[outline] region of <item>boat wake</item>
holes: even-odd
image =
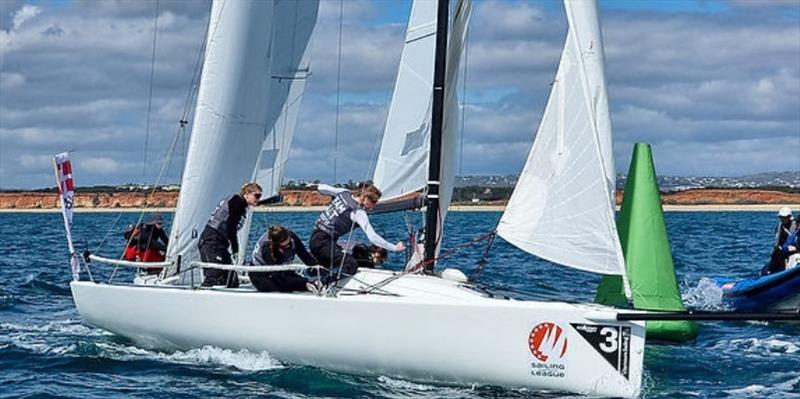
[[[59,280],[42,273],[35,274],[28,274],[20,287],[43,291],[49,294],[54,294],[60,296],[71,296],[71,291],[67,285],[56,284],[52,282]]]
[[[767,386],[756,384],[747,386],[743,388],[723,391],[734,397],[770,398],[796,398],[798,390],[800,389],[800,377],[793,373],[780,373],[789,378],[788,380]]]
[[[209,346],[185,351],[163,352],[141,348],[129,344],[129,341],[120,341],[116,336],[102,330],[88,327],[75,320],[68,320],[47,323],[43,325],[32,325],[8,323],[0,324],[0,348],[15,348],[40,354],[70,357],[108,359],[118,361],[155,361],[189,365],[208,365],[234,369],[246,372],[252,372],[275,369],[284,367],[280,362],[274,359],[266,352],[253,353],[245,349],[236,351]]]
[[[148,356],[159,360],[183,364],[204,364],[231,367],[242,371],[252,372],[285,368],[278,360],[274,359],[266,352],[251,352],[245,349],[235,351],[209,346],[205,346],[199,349],[194,349],[186,351],[178,351],[170,353],[162,353],[149,351],[138,348],[142,356]]]
[[[712,279],[703,277],[699,280],[696,286],[683,289],[682,300],[686,306],[693,309],[706,310],[725,310],[726,308],[723,304],[723,291],[716,285]]]
[[[800,346],[796,336],[792,336],[781,334],[777,334],[766,338],[752,338],[736,339],[728,341],[721,341],[713,347],[729,354],[742,354],[748,357],[752,357],[761,359],[767,357],[780,357],[789,354],[800,352]]]

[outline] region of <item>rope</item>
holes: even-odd
[[[496,232],[497,231],[493,230],[490,232],[482,235],[470,241],[457,246],[436,257],[433,259],[426,261],[423,260],[411,268],[381,281],[370,286],[364,288],[359,292],[363,294],[368,294],[377,289],[379,289],[400,278],[406,275],[416,273],[424,269],[424,267],[437,261],[452,256],[463,249],[476,244],[481,241],[489,239],[493,242]],[[488,255],[488,248],[484,255]]]
[[[496,231],[493,231],[491,237],[488,239],[487,246],[480,261],[479,261],[476,269],[470,276],[468,280],[470,283],[475,284],[479,279],[481,277],[486,264],[488,263],[488,257],[493,244],[496,237]]]
[[[340,103],[341,71],[342,49],[343,14],[343,0],[340,0],[338,42],[337,65],[336,105],[336,110],[334,132],[334,142],[333,165],[333,177],[332,184],[336,184],[337,172],[338,144],[338,134],[340,115]]]
[[[159,0],[156,0],[152,46],[151,65],[149,88],[148,92],[147,111],[146,126],[144,144],[144,152],[142,172],[142,177],[146,182],[147,158],[148,141],[150,126],[152,103],[152,99],[154,76],[156,50],[158,23]]]

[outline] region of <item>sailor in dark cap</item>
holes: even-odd
[[[164,217],[160,214],[156,213],[150,215],[148,222],[141,227],[138,240],[138,249],[140,256],[140,260],[144,262],[160,262],[165,260],[165,256],[168,243],[168,237],[163,228]],[[155,273],[160,272],[161,268],[151,268],[146,270],[150,273]]]

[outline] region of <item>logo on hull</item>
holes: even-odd
[[[535,326],[531,331],[528,342],[530,350],[533,356],[541,362],[545,363],[554,356],[562,359],[566,353],[568,346],[568,341],[563,329],[554,323],[550,322],[544,322]]]

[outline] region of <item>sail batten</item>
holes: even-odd
[[[509,242],[525,251],[552,262],[578,269],[603,274],[624,274],[624,261],[615,225],[613,183],[614,173],[610,123],[603,67],[603,49],[595,1],[565,1],[569,28],[555,80],[531,150],[514,192],[498,227],[498,234]]]

